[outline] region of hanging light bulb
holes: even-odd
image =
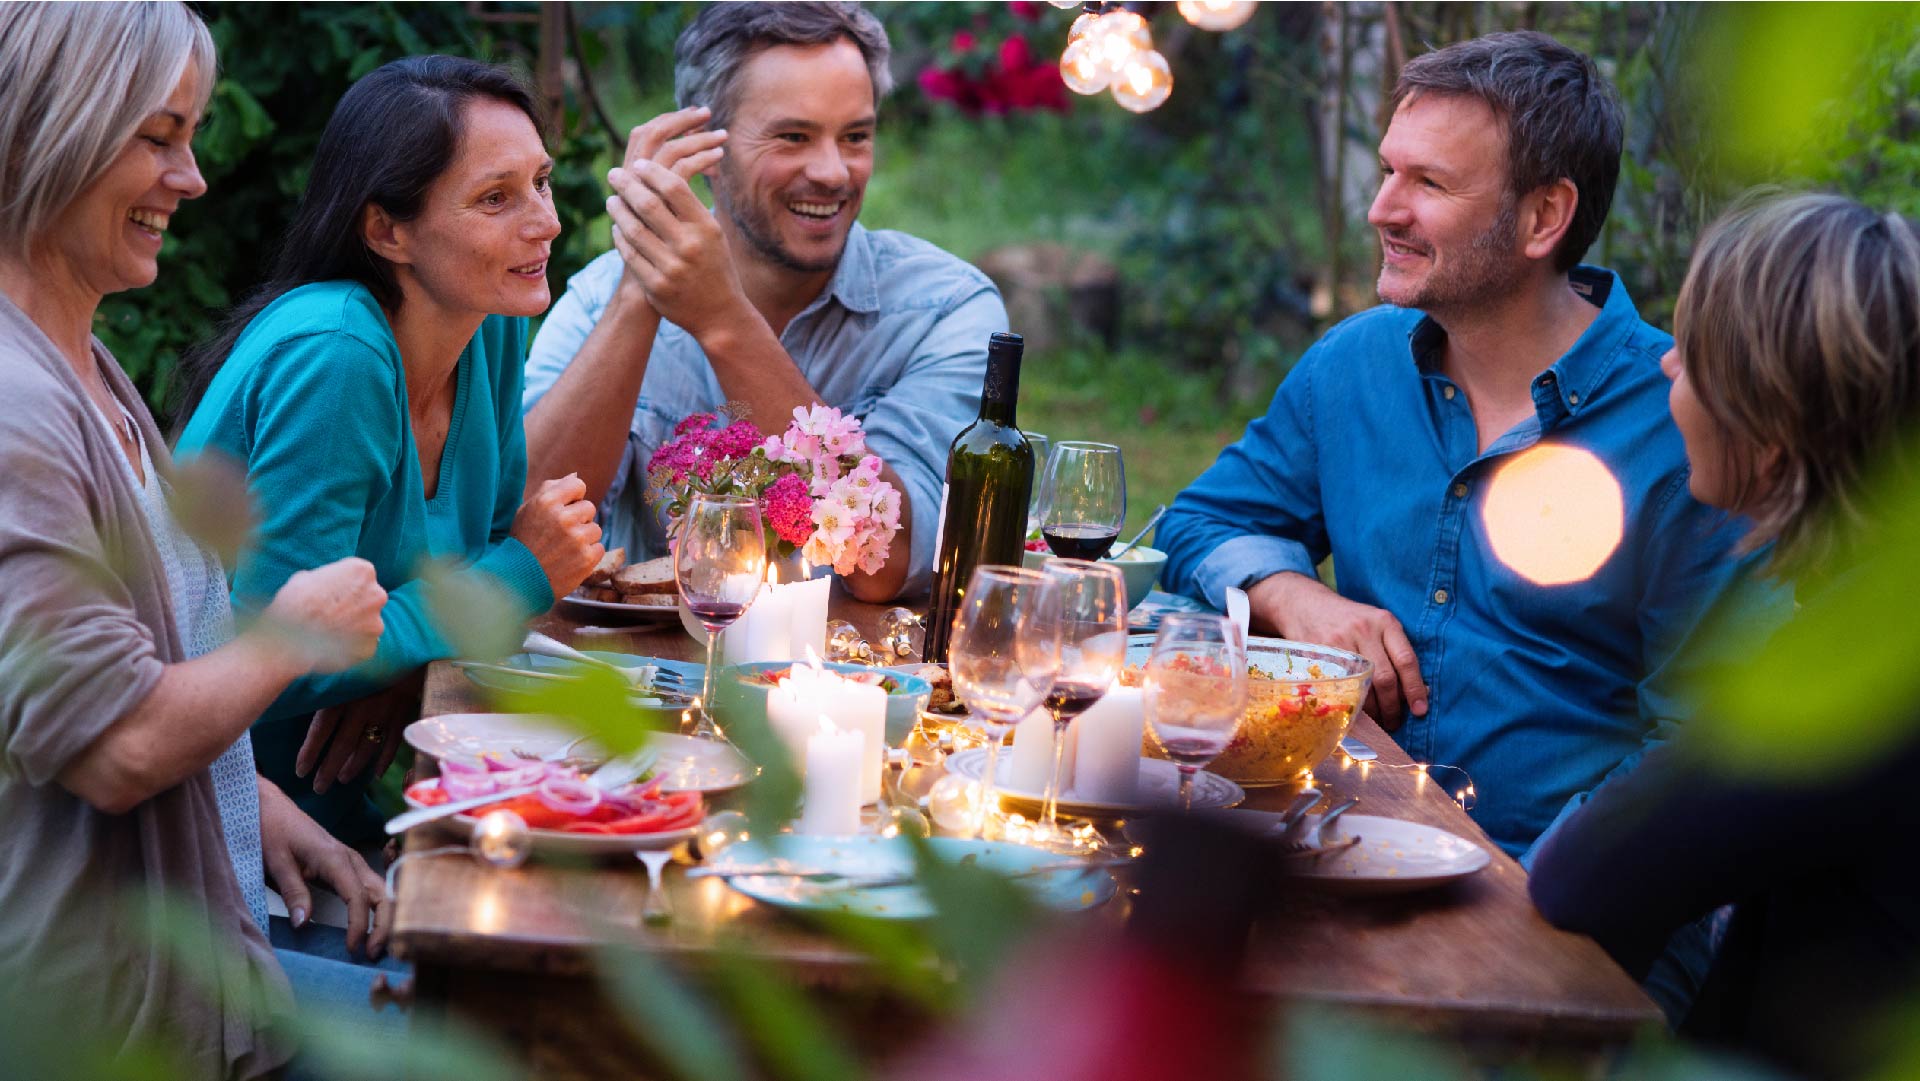
[[[1226,31],[1238,28],[1247,22],[1254,13],[1256,5],[1254,0],[1178,0],[1177,10],[1191,24],[1201,29],[1212,31]]]
[[[1067,42],[1070,45],[1085,37],[1099,17],[1098,15],[1090,12],[1083,12],[1070,26]]]
[[[1097,94],[1108,87],[1113,74],[1100,60],[1093,41],[1086,36],[1068,45],[1062,56],[1059,67],[1062,82],[1071,90],[1082,95]]]
[[[1111,73],[1118,74],[1137,53],[1151,51],[1154,46],[1147,21],[1139,14],[1122,9],[1103,14],[1089,27],[1086,37],[1101,64]]]
[[[1123,107],[1138,114],[1150,111],[1164,103],[1172,93],[1173,78],[1168,61],[1156,51],[1149,49],[1135,55],[1111,82],[1111,90],[1115,100]]]
[[[1047,0],[1051,5],[1062,10],[1070,9],[1082,6],[1082,0]]]
[[[479,820],[472,833],[470,843],[473,853],[485,862],[497,868],[510,869],[517,867],[525,861],[531,849],[532,837],[529,827],[521,816],[511,811],[502,809],[490,812]]]

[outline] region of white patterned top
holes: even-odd
[[[223,646],[234,637],[234,622],[227,584],[218,558],[187,534],[175,519],[144,440],[135,439],[140,445],[144,482],[134,477],[171,593],[175,626],[186,656],[193,659]],[[210,766],[229,856],[250,912],[263,933],[268,928],[268,909],[263,865],[256,769],[249,736],[243,735]],[[96,407],[95,412],[110,429],[114,427]]]

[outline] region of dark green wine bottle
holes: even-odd
[[[977,565],[1021,565],[1035,465],[1033,449],[1016,425],[1016,403],[1024,340],[1015,333],[995,333],[990,337],[987,366],[978,419],[958,434],[951,444],[942,501],[924,655],[927,662],[945,662],[954,621],[964,589]]]

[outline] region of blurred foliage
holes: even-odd
[[[96,331],[128,371],[157,414],[165,418],[177,355],[210,335],[219,315],[265,278],[276,245],[302,191],[316,144],[333,107],[352,82],[381,64],[404,56],[438,52],[510,64],[527,74],[537,47],[537,22],[485,22],[470,5],[381,3],[283,6],[236,3],[197,3],[215,38],[221,69],[195,150],[210,191],[205,197],[184,203],[173,221],[159,279],[151,288],[107,297],[96,318]],[[583,225],[602,212],[604,182],[596,163],[608,140],[589,125],[577,96],[568,94],[564,122],[548,141],[557,162],[552,184],[564,231],[556,244],[548,272],[557,296],[570,274],[600,250]],[[535,4],[494,4],[489,10],[533,17]]]

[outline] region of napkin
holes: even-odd
[[[1240,588],[1228,586],[1226,590],[1226,611],[1229,618],[1240,630],[1243,644],[1249,638],[1250,602],[1247,593]]]

